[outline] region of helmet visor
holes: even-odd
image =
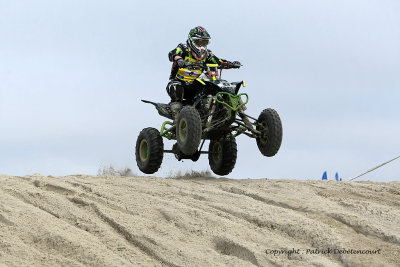
[[[209,43],[209,40],[207,39],[197,39],[193,38],[193,40],[196,46],[202,47],[206,47]]]

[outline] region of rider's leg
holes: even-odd
[[[184,88],[181,82],[177,80],[171,80],[168,84],[166,89],[171,99],[170,105],[173,116],[175,123],[177,120],[178,114],[182,107],[182,102],[184,94]]]

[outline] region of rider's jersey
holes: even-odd
[[[202,72],[201,70],[190,70],[186,68],[179,68],[174,60],[174,56],[179,56],[183,58],[186,62],[193,63],[193,62],[198,63],[209,63],[220,64],[226,61],[221,59],[212,54],[211,50],[207,50],[207,54],[203,60],[198,60],[194,58],[188,47],[184,44],[179,44],[176,48],[169,52],[168,56],[170,61],[175,63],[172,66],[171,72],[170,79],[176,79],[184,81],[190,83],[200,76]]]

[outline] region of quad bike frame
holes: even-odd
[[[214,173],[221,175],[226,175],[232,171],[236,162],[237,154],[236,137],[242,134],[256,139],[258,148],[264,156],[271,157],[277,153],[280,147],[282,139],[282,125],[278,113],[273,109],[264,109],[257,119],[248,115],[245,112],[249,98],[246,93],[238,93],[241,86],[245,86],[244,81],[231,83],[217,78],[219,75],[213,74],[211,79],[195,79],[201,89],[191,102],[184,103],[184,107],[181,111],[176,122],[172,121],[172,114],[169,105],[143,100],[143,102],[153,104],[160,115],[170,119],[162,124],[160,131],[154,128],[145,128],[139,135],[136,145],[136,158],[139,169],[146,173],[154,173],[160,167],[164,153],[172,153],[180,161],[186,158],[196,162],[202,154],[208,154],[210,166]],[[164,150],[163,138],[177,141],[170,150]],[[201,151],[206,140],[210,140],[209,151]],[[219,65],[207,64],[207,72],[210,73],[210,68]]]

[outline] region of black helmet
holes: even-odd
[[[203,28],[203,27],[199,26],[197,27],[192,29],[189,33],[188,37],[187,44],[191,51],[194,57],[198,60],[203,60],[207,53],[207,45],[208,45],[211,38],[207,31]]]

